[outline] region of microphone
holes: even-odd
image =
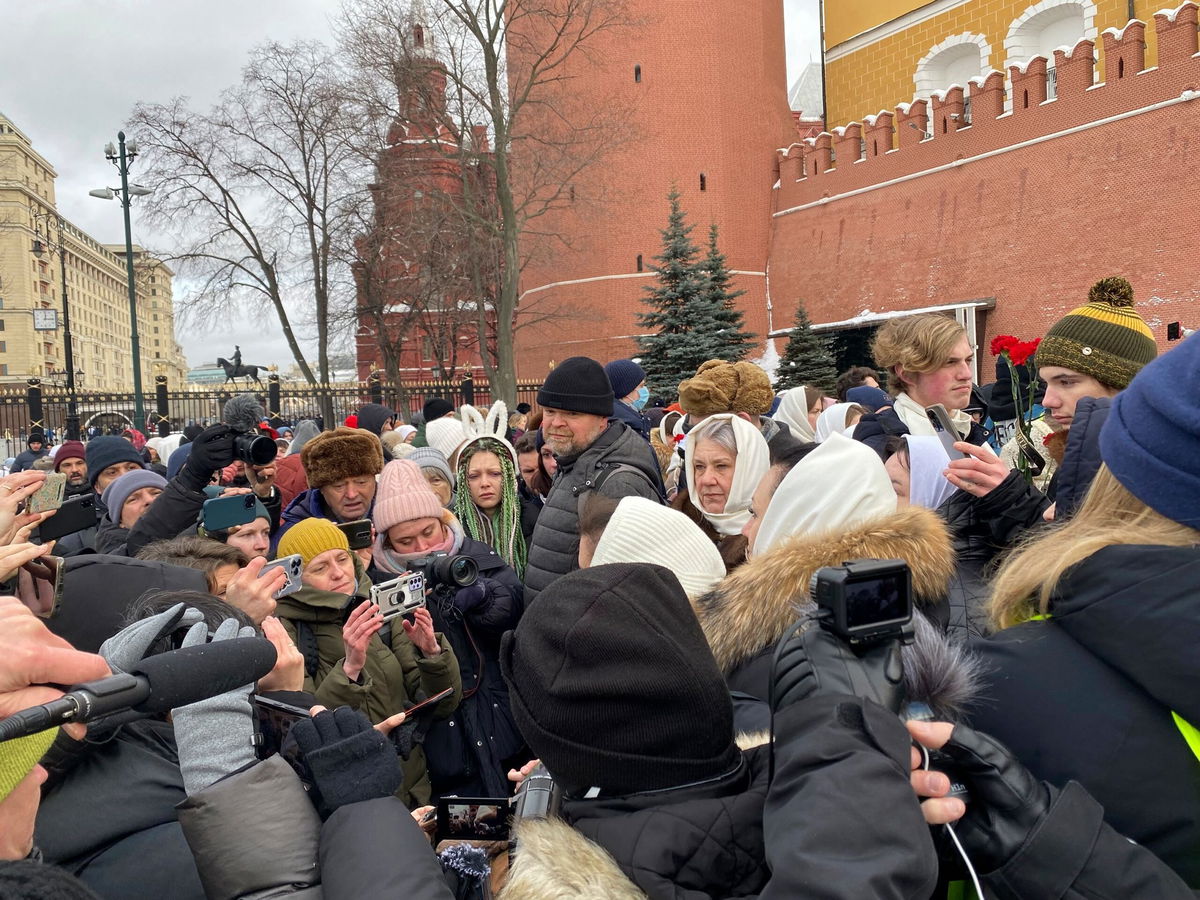
[[[243,393],[232,397],[223,405],[221,421],[241,433],[253,432],[267,416],[263,407],[252,393]]]
[[[258,680],[274,667],[277,655],[274,645],[264,637],[234,639],[184,648],[150,657],[140,662],[129,672],[75,686],[62,697],[48,703],[20,711],[0,722],[0,742],[29,735],[70,722],[90,722],[115,713],[131,712],[136,717],[158,714],[230,691]]]

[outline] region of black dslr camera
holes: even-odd
[[[423,574],[424,578],[426,594],[443,586],[454,589],[470,586],[475,583],[478,577],[478,566],[473,558],[463,555],[451,555],[445,552],[440,552],[408,562],[407,567],[410,572]]]
[[[822,627],[852,644],[874,644],[894,638],[905,638],[911,630],[912,615],[911,582],[910,570],[904,560],[864,560],[845,561],[841,566],[822,567],[812,576],[809,593],[819,608],[819,621]]]
[[[251,432],[237,433],[234,438],[234,448],[235,458],[239,459],[248,465],[261,466],[271,463],[277,456],[278,448],[274,440],[267,436]]]

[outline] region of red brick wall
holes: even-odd
[[[995,297],[979,346],[1000,332],[1032,339],[1085,298],[1089,286],[1100,277],[1120,274],[1132,281],[1137,306],[1162,344],[1169,321],[1195,326],[1200,267],[1195,250],[1195,207],[1200,196],[1200,97],[1062,135],[1057,133],[1183,96],[1200,88],[1196,6],[1187,3],[1173,19],[1156,15],[1160,51],[1159,68],[1142,72],[1143,25],[1134,21],[1120,34],[1104,34],[1108,83],[1092,87],[1091,42],[1082,42],[1070,56],[1057,52],[1058,98],[1044,103],[1046,77],[1043,59],[1009,73],[1014,110],[1001,116],[1003,79],[999,72],[971,88],[974,123],[969,128],[949,116],[963,111],[960,90],[932,98],[928,126],[922,103],[896,109],[894,136],[888,114],[862,126],[868,157],[856,163],[859,125],[833,136],[837,157],[832,169],[821,139],[793,146],[783,160],[771,256],[771,286],[776,322],[785,325],[800,298],[815,322],[845,320],[866,311],[885,312]],[[872,140],[884,141],[878,156],[871,156]],[[920,140],[927,126],[934,138]]]

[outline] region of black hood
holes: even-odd
[[[1200,582],[1200,548],[1120,545],[1103,548],[1072,569],[1061,581],[1050,608],[1056,623],[1089,651],[1142,687],[1147,693],[1191,723],[1200,722],[1200,620],[1200,600],[1195,589]]]
[[[357,414],[358,428],[369,431],[377,436],[381,435],[382,428],[387,419],[396,417],[396,413],[391,409],[380,404],[370,403],[361,407]]]

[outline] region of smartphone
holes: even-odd
[[[447,688],[442,691],[415,704],[407,709],[403,710],[406,715],[406,721],[410,721],[413,714],[424,710],[438,703],[453,693],[453,688]]]
[[[436,842],[447,840],[508,841],[510,831],[511,805],[509,798],[480,798],[445,796],[438,799],[437,814]]]
[[[943,404],[936,404],[926,408],[927,416],[937,436],[941,442],[950,460],[964,459],[966,455],[953,447],[954,443],[962,439]]]
[[[409,615],[418,608],[426,605],[425,580],[423,572],[407,574],[371,587],[370,592],[370,600],[379,607],[385,622],[397,617]]]
[[[207,532],[224,531],[230,528],[252,522],[256,518],[255,506],[256,496],[252,493],[210,499],[203,502],[202,523]]]
[[[98,522],[98,511],[96,505],[96,495],[91,493],[66,499],[51,517],[41,523],[38,528],[38,538],[43,543],[96,526]]]
[[[28,500],[26,506],[26,513],[39,513],[60,508],[63,502],[67,478],[65,474],[52,472],[47,474],[45,482]]]
[[[370,519],[361,519],[336,525],[347,537],[351,551],[372,547],[372,523]]]
[[[256,752],[259,759],[266,759],[275,754],[284,755],[283,748],[284,741],[293,724],[303,718],[310,718],[309,710],[259,695],[253,695],[253,701],[257,722]],[[293,742],[289,747],[290,756],[299,757],[298,750]],[[289,759],[288,762],[298,762],[298,759]]]
[[[25,563],[18,571],[18,588],[21,600],[41,618],[51,618],[57,613],[62,597],[63,590],[64,562],[63,558],[51,555],[46,555]]]
[[[302,555],[294,554],[266,563],[260,573],[259,578],[266,576],[271,569],[282,568],[287,572],[287,582],[272,595],[275,600],[296,592],[302,587]]]

